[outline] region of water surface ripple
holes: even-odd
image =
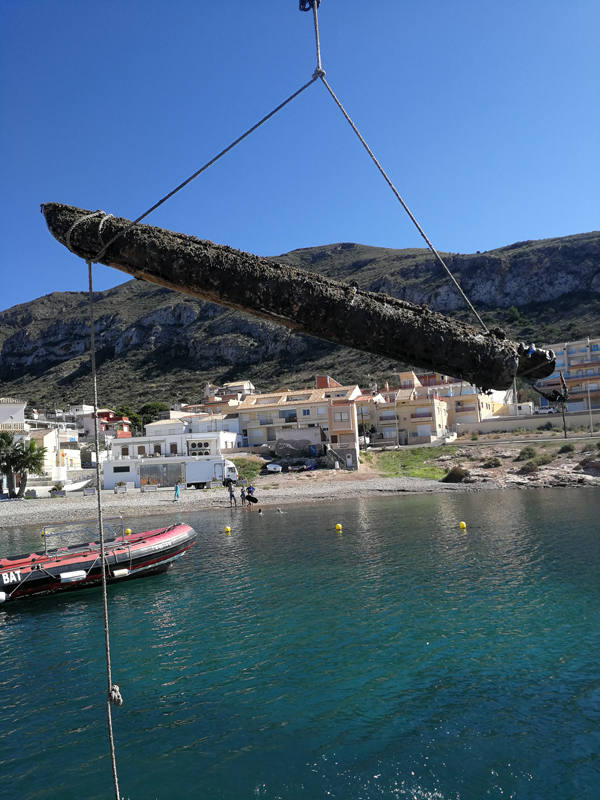
[[[600,525],[600,497],[589,489],[383,498],[285,509],[285,513],[206,512],[183,517],[199,530],[199,544],[166,575],[109,588],[114,677],[122,689],[126,704],[114,713],[121,790],[131,800],[298,798],[480,800],[484,798],[598,798],[600,782]],[[103,704],[105,682],[101,594],[95,589],[66,597],[42,599],[0,607],[0,771],[3,797],[36,798],[109,798],[111,786]],[[38,548],[39,528],[0,531],[0,553]],[[148,526],[143,520],[127,520],[135,530]],[[462,518],[468,522],[467,534],[457,527]]]

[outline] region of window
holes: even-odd
[[[130,467],[128,466],[116,466],[112,469],[114,473],[129,473],[130,471]]]
[[[170,454],[172,455],[176,455],[177,453],[177,444],[175,443],[170,443]]]
[[[155,444],[154,447],[154,455],[160,455],[162,454],[161,445],[159,444]]]
[[[336,435],[332,435],[331,438],[331,443],[333,444],[337,444],[338,442],[338,436]]]
[[[279,418],[284,420],[285,423],[292,423],[297,422],[297,414],[296,409],[283,409],[279,411]]]
[[[337,411],[335,412],[334,413],[334,421],[339,422],[348,420],[348,412],[346,411]]]
[[[325,407],[318,407],[317,410],[317,415],[319,416],[323,416],[327,415],[327,408]]]
[[[302,416],[307,417],[305,416],[310,416],[310,409],[302,409]]]
[[[138,456],[142,456],[146,454],[146,450],[144,445],[139,445],[137,450],[138,454]]]
[[[121,449],[121,456],[124,457],[128,457],[129,455],[129,447],[127,446],[123,446]]]

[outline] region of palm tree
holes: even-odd
[[[23,497],[27,485],[28,473],[41,474],[44,468],[44,457],[47,449],[39,445],[33,440],[18,442],[16,446],[17,452],[17,459],[16,470],[19,475],[19,486],[18,497]]]
[[[9,497],[13,496],[14,492],[14,479],[11,483],[12,469],[9,465],[12,459],[14,444],[14,435],[6,431],[0,431],[0,475],[6,475]]]
[[[0,473],[7,476],[7,485],[9,497],[13,497],[15,493],[15,484],[14,479],[13,464],[15,456],[15,444],[13,434],[3,431],[0,434]]]
[[[43,472],[45,448],[40,446],[34,441],[19,441],[15,443],[13,435],[6,432],[0,432],[0,472],[6,475],[9,497],[23,497],[27,484],[28,472],[39,474]],[[19,477],[19,487],[18,494],[15,493],[15,477],[18,473]]]

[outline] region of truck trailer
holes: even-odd
[[[207,458],[185,462],[185,483],[188,488],[202,488],[214,481],[218,482],[235,483],[238,479],[238,472],[233,462],[222,458]]]
[[[106,461],[103,466],[103,487],[110,490],[120,483],[136,488],[149,486],[164,487],[172,487],[176,484],[184,485],[188,488],[203,488],[213,482],[236,482],[239,476],[234,463],[220,456],[164,457],[131,458]]]

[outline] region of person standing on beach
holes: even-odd
[[[254,497],[255,488],[251,483],[246,490],[248,510],[252,512],[252,507],[253,503],[252,499],[250,499]]]
[[[237,507],[237,502],[233,488],[233,486],[231,482],[229,482],[228,485],[229,497],[230,503],[230,507],[234,507],[233,506]]]
[[[174,489],[174,495],[173,502],[177,502],[179,499],[180,492],[179,483],[176,483]]]
[[[246,504],[246,492],[244,487],[241,487],[240,495],[241,499],[241,504],[243,508]]]

